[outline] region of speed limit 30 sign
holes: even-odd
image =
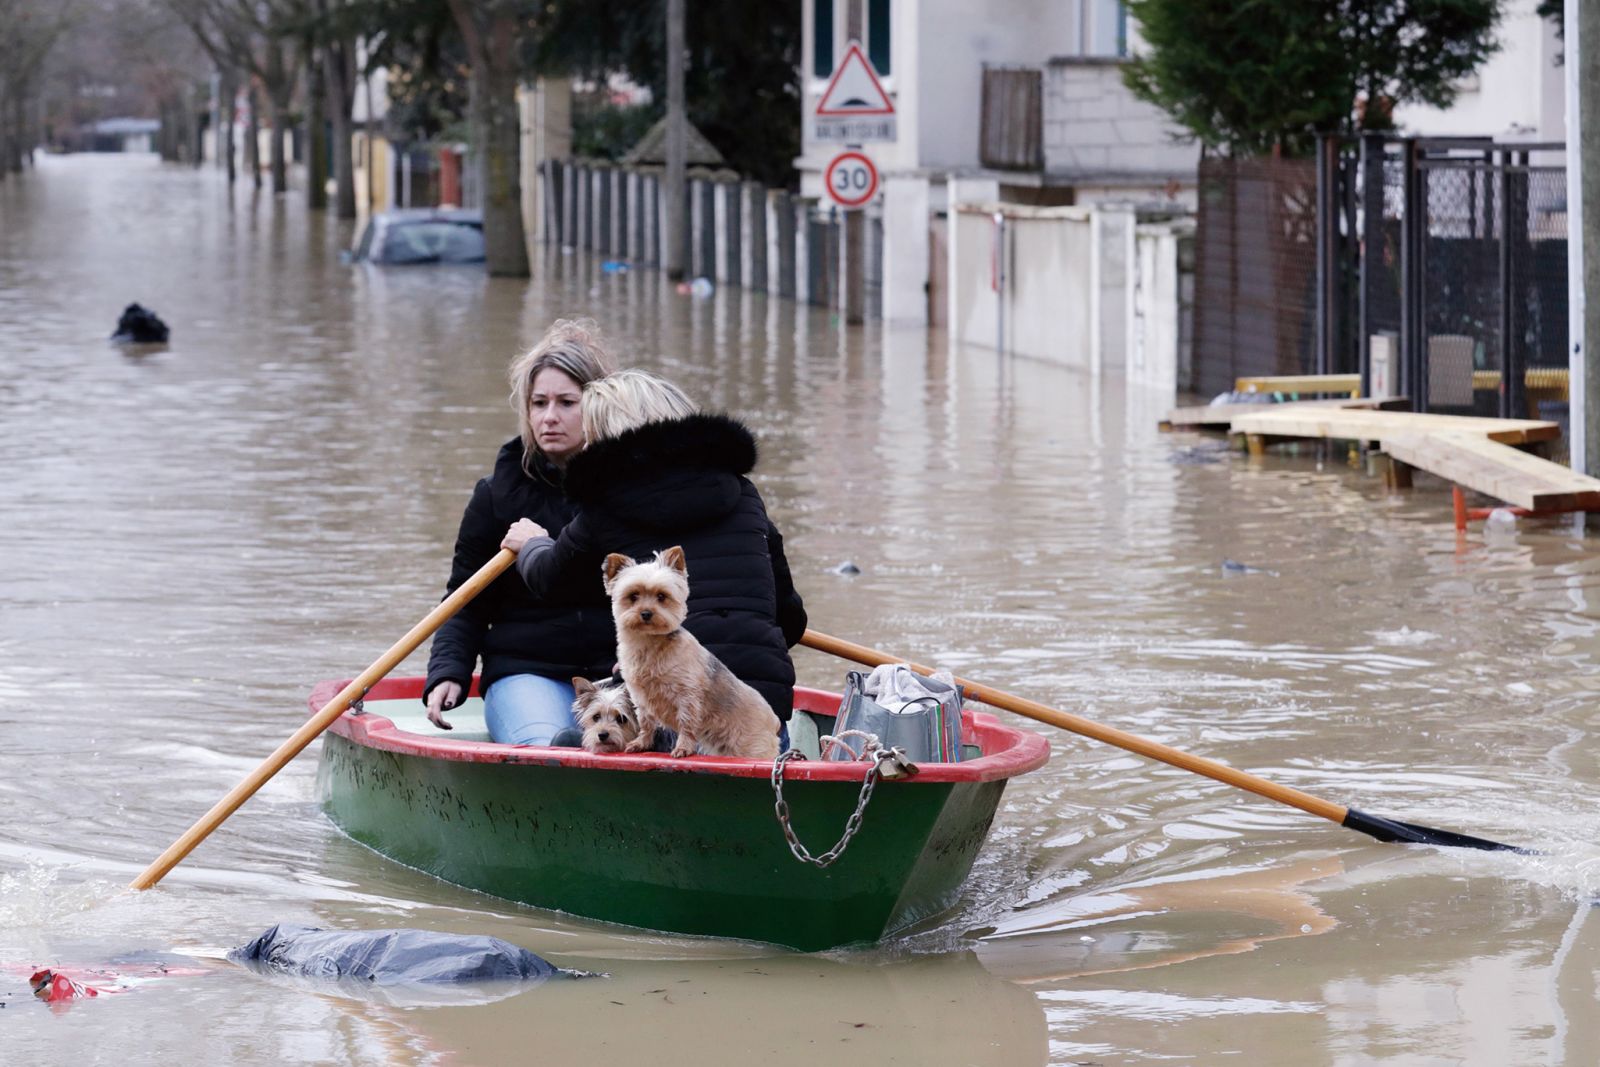
[[[843,151],[835,156],[828,165],[823,176],[829,197],[841,208],[848,210],[861,208],[871,201],[878,191],[879,179],[877,170],[870,158],[858,151]]]

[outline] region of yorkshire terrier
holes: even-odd
[[[657,725],[677,731],[677,738],[670,754],[675,757],[690,756],[699,750],[709,754],[768,760],[778,757],[780,721],[762,696],[738,678],[683,627],[689,593],[685,555],[681,547],[674,546],[657,553],[654,560],[641,563],[617,552],[607,556],[603,565],[605,588],[611,598],[618,639],[618,663],[639,720],[638,734],[623,747],[626,752],[649,750]]]
[[[619,753],[640,734],[638,716],[625,686],[618,684],[597,685],[585,678],[575,676],[572,681],[576,696],[572,709],[575,721],[582,731],[582,747],[591,753],[604,754]]]

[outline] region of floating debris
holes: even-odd
[[[855,576],[862,573],[861,568],[853,562],[849,560],[845,560],[834,567],[830,569],[829,573],[844,576]]]
[[[168,326],[152,311],[136,303],[127,306],[121,315],[111,339],[114,343],[129,344],[158,344],[167,342],[170,334]]]
[[[1279,577],[1279,571],[1254,566],[1230,559],[1224,559],[1221,564],[1221,570],[1224,577],[1232,577],[1253,574],[1263,574],[1273,577]]]
[[[1177,465],[1205,465],[1223,463],[1232,452],[1226,445],[1180,447],[1167,455],[1167,462]]]

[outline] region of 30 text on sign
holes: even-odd
[[[823,176],[829,197],[840,207],[847,210],[859,209],[871,201],[878,191],[879,179],[877,170],[871,159],[857,150],[838,153],[829,163]]]

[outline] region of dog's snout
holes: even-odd
[[[609,731],[600,731],[597,736],[597,739],[602,742],[608,742],[610,739]]]
[[[650,609],[644,609],[639,614],[641,621],[648,622],[652,620],[654,612]]]

